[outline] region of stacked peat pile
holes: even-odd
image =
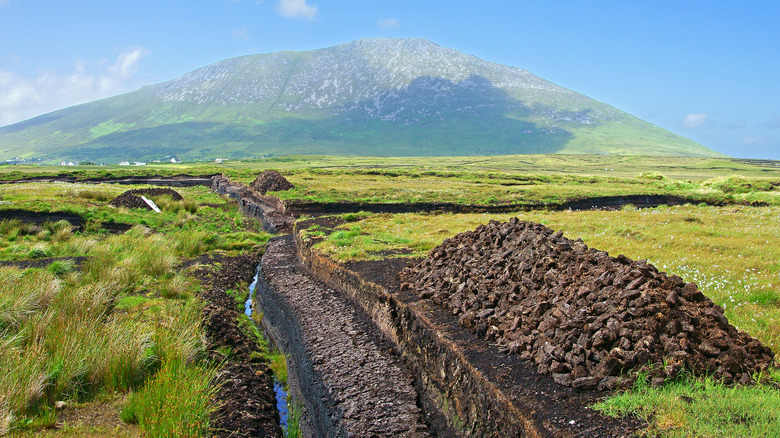
[[[251,188],[263,194],[269,192],[289,190],[295,187],[283,176],[277,171],[269,170],[260,174],[250,185]]]
[[[404,270],[402,288],[415,290],[421,298],[428,298],[448,308],[461,324],[512,353],[534,360],[540,373],[550,373],[558,383],[579,388],[613,389],[630,385],[636,370],[646,369],[656,384],[677,375],[684,369],[698,375],[709,373],[727,383],[749,383],[751,373],[764,370],[772,363],[773,353],[758,341],[729,324],[722,309],[702,294],[694,283],[686,283],[676,276],[669,276],[644,261],[632,261],[624,256],[610,257],[606,252],[590,249],[580,239],[573,241],[540,224],[514,220],[501,224],[494,221],[449,239],[431,251],[430,256],[418,265]]]
[[[184,199],[179,193],[174,190],[166,188],[149,188],[145,189],[134,189],[126,191],[109,202],[109,205],[117,207],[136,208],[151,210],[153,209],[139,196],[157,196],[168,195],[175,201],[180,201]]]
[[[127,191],[118,196],[109,202],[109,205],[116,207],[123,207],[133,209],[142,209],[153,210],[141,197],[131,193]]]
[[[144,189],[134,189],[124,192],[135,195],[156,196],[161,196],[166,195],[170,196],[172,200],[177,201],[181,201],[184,199],[179,193],[172,189],[166,188],[148,188]]]

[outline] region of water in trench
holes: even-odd
[[[288,395],[282,383],[274,377],[274,389],[276,397],[276,403],[280,416],[282,428],[286,430],[288,422],[288,408],[287,399]],[[261,269],[259,264],[252,283],[249,286],[249,296],[245,303],[245,314],[255,323],[252,317],[253,309],[253,305],[252,305]],[[261,334],[263,333],[261,328],[257,327]]]

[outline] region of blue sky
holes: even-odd
[[[105,1],[0,0],[0,125],[9,124],[64,107],[137,89],[143,85],[166,81],[194,69],[229,57],[282,50],[312,50],[366,37],[422,38],[490,61],[527,69],[536,75],[606,103],[719,151],[737,157],[780,159],[780,3],[767,1],[562,1],[552,2],[498,1],[476,2],[383,0],[241,0]]]

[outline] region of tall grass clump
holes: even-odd
[[[12,334],[21,330],[25,325],[28,319],[47,308],[60,289],[60,281],[50,273],[29,271],[27,273],[13,268],[1,267],[0,272],[0,332],[7,331]]]
[[[120,415],[123,421],[130,423],[137,423],[147,437],[189,437],[202,436],[208,434],[210,414],[216,409],[215,396],[217,388],[210,384],[216,374],[216,367],[201,365],[187,365],[184,360],[173,358],[164,361],[159,371],[144,386],[139,392],[131,394]]]

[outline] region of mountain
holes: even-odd
[[[602,153],[713,156],[721,155],[699,144],[669,132],[612,107],[538,77],[523,69],[496,64],[421,39],[365,39],[319,50],[251,55],[224,60],[185,74],[170,81],[145,87],[130,93],[63,109],[0,129],[0,159],[35,158],[58,162],[63,159],[115,162],[123,160],[150,160],[170,155],[184,159],[247,158],[273,155],[308,154],[391,156],[476,155],[538,153]]]

